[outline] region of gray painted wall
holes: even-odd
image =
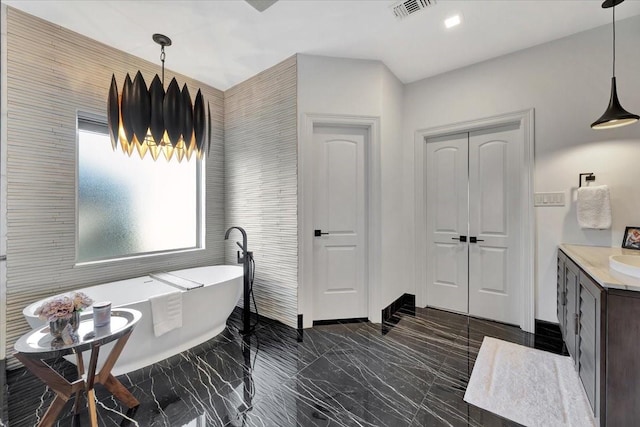
[[[224,263],[223,92],[180,75],[175,76],[180,83],[186,82],[190,88],[201,88],[205,97],[211,104],[214,131],[211,152],[206,162],[206,249],[174,254],[131,259],[79,266],[75,264],[76,194],[76,115],[78,110],[106,116],[106,100],[112,73],[123,83],[125,74],[141,70],[149,83],[160,70],[160,65],[144,61],[60,27],[8,7],[7,12],[8,83],[7,94],[8,106],[7,139],[2,141],[7,150],[7,287],[6,353],[11,354],[14,341],[29,329],[20,312],[26,305],[41,298],[76,288],[143,275],[154,271]],[[171,79],[174,75],[169,71],[166,78]],[[123,154],[123,168],[128,159]]]
[[[320,114],[346,116],[366,116],[380,118],[380,133],[379,150],[380,166],[379,223],[370,225],[376,227],[380,240],[380,248],[369,248],[380,251],[379,285],[373,300],[377,302],[373,309],[379,311],[406,292],[414,293],[413,283],[406,280],[410,249],[404,246],[405,238],[402,234],[402,199],[403,171],[402,106],[404,89],[400,81],[379,61],[326,57],[298,54],[299,82],[298,109],[301,120],[308,114]],[[308,286],[312,283],[308,272],[301,285]],[[302,145],[310,143],[300,136]],[[379,315],[372,320],[380,321]]]
[[[604,112],[609,100],[611,69],[611,29],[608,25],[452,72],[406,85],[404,101],[404,216],[406,248],[415,247],[412,231],[420,218],[414,218],[414,134],[416,130],[468,121],[535,107],[535,154],[534,187],[536,192],[565,192],[566,207],[536,207],[536,257],[528,261],[536,264],[536,318],[556,323],[556,248],[560,242],[606,246],[620,246],[625,225],[640,225],[640,168],[637,161],[640,156],[640,124],[611,130],[592,131],[590,124]],[[640,38],[640,16],[617,22],[617,63],[618,91],[623,107],[640,115],[640,50],[637,45]],[[609,184],[612,196],[613,226],[610,230],[581,230],[576,221],[575,194],[578,183],[578,173],[593,172],[598,176],[595,185]],[[409,277],[412,284],[416,277]]]
[[[402,187],[403,171],[402,167],[403,155],[403,145],[402,134],[404,119],[402,113],[402,109],[404,94],[404,86],[384,64],[382,68],[381,93],[381,178],[381,244],[382,250],[381,291],[380,310],[387,306],[405,293],[415,294],[413,283],[406,279],[406,272],[412,267],[408,249],[404,245],[405,237],[402,220],[403,194]]]
[[[238,85],[225,91],[225,190],[226,226],[242,226],[247,232],[249,249],[254,252],[256,271],[254,290],[259,313],[293,327],[297,327],[298,246],[297,231],[297,81],[297,62],[294,56]],[[236,263],[236,240],[242,240],[239,231],[234,231],[226,247],[226,263]]]

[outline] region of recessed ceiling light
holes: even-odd
[[[461,22],[461,18],[459,14],[455,14],[457,15],[452,16],[444,20],[445,26],[447,28],[451,28],[460,24]]]

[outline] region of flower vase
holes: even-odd
[[[74,334],[77,332],[80,322],[80,311],[73,311],[70,318],[60,318],[54,321],[49,322],[51,335],[56,339],[63,340],[63,333],[67,327],[69,328],[68,333],[69,335]]]

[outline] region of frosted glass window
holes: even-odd
[[[199,245],[199,161],[193,160],[179,163],[174,159],[168,163],[162,156],[156,162],[148,155],[142,160],[135,151],[130,158],[120,150],[112,151],[106,124],[98,124],[79,119],[78,164],[78,240],[77,257],[79,262],[117,258],[140,254],[195,248]]]

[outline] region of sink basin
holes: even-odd
[[[609,258],[609,262],[610,268],[624,274],[638,278],[640,278],[640,255],[611,255]]]

